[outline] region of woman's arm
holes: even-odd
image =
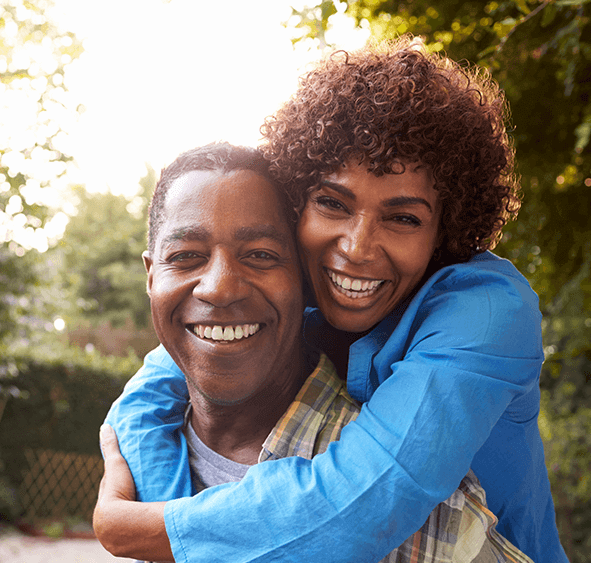
[[[254,466],[241,482],[221,490],[210,489],[193,498],[173,500],[166,504],[165,521],[176,561],[275,561],[342,562],[378,561],[418,529],[436,505],[451,495],[469,468],[474,457],[513,401],[527,396],[525,412],[510,412],[514,427],[527,422],[535,432],[536,392],[541,361],[540,315],[535,294],[508,262],[491,260],[485,265],[463,265],[445,272],[413,302],[399,325],[410,327],[394,342],[383,343],[379,354],[367,360],[366,368],[353,375],[375,391],[356,420],[344,429],[340,441],[310,462],[294,458]],[[556,561],[562,561],[555,531],[549,525],[532,540],[539,547],[551,546],[546,553]],[[542,458],[538,457],[538,482],[547,481]],[[544,489],[544,510],[553,512],[549,489]],[[388,368],[390,377],[381,378],[377,363]],[[520,479],[521,466],[513,468],[513,479]],[[528,444],[518,441],[517,450],[525,453]]]
[[[385,381],[365,370],[366,386],[380,383],[357,420],[345,429],[339,442],[311,461],[293,457],[252,467],[240,483],[211,488],[192,498],[181,498],[167,503],[163,514],[176,562],[252,561],[352,562],[381,559],[419,528],[436,505],[452,494],[485,440],[515,397],[524,396],[536,387],[541,361],[539,315],[535,296],[513,268],[509,273],[490,271],[470,277],[460,267],[457,274],[445,272],[446,292],[428,291],[409,323],[412,334],[401,335],[401,349],[413,349],[402,361],[388,359],[385,347],[373,363],[374,369],[378,360],[391,369]],[[173,482],[176,475],[161,472],[145,460],[144,471],[151,473],[150,478]],[[160,432],[152,414],[147,420],[152,428],[140,430],[142,434]],[[161,410],[158,395],[153,395],[152,410]],[[142,454],[146,460],[157,454],[152,447]],[[547,551],[554,561],[562,561],[557,551]],[[533,394],[528,409],[535,414],[536,404]],[[515,411],[511,424],[518,424],[520,413]]]
[[[114,428],[119,441],[121,452],[128,464],[134,479],[138,501],[162,501],[193,495],[185,437],[182,432],[184,412],[189,400],[185,377],[161,345],[145,356],[143,367],[127,383],[123,393],[113,404],[105,421]]]
[[[100,435],[101,449],[103,453],[105,470],[101,483],[93,518],[93,525],[96,536],[107,551],[118,557],[129,557],[143,560],[174,561],[164,522],[164,502],[143,503],[135,502],[135,489],[132,477],[127,465],[119,450],[116,434],[110,426],[102,425]]]

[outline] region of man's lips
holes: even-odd
[[[199,337],[199,338],[227,342],[249,338],[260,330],[262,325],[259,323],[247,324],[229,325],[224,326],[212,324],[211,325],[199,324],[188,325],[189,330]]]
[[[369,297],[376,293],[385,282],[385,280],[377,279],[367,279],[348,277],[326,268],[327,275],[338,292],[350,298],[357,299]]]

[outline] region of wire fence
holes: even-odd
[[[28,467],[19,491],[24,515],[27,519],[75,517],[90,521],[98,493],[99,485],[103,472],[103,461],[101,456],[40,449],[26,449],[25,454]]]

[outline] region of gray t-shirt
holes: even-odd
[[[230,482],[240,481],[245,475],[250,465],[238,463],[224,457],[205,445],[196,434],[190,422],[191,405],[189,404],[185,412],[183,431],[187,442],[192,482],[197,493],[209,487]],[[152,563],[137,560],[133,563]]]
[[[245,475],[250,465],[238,463],[223,456],[211,449],[200,440],[190,423],[190,419],[191,405],[189,405],[185,413],[185,421],[184,432],[187,442],[191,473],[193,484],[197,493],[209,487],[230,482],[236,482],[241,480]]]

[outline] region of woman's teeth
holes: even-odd
[[[239,340],[253,335],[260,330],[260,326],[259,322],[254,324],[248,324],[222,327],[218,325],[213,326],[205,325],[193,325],[193,332],[201,338],[210,339],[218,341],[228,341]]]
[[[379,287],[383,284],[384,280],[364,280],[351,278],[338,275],[334,272],[328,270],[328,273],[335,286],[343,293],[349,297],[356,298],[366,297],[371,295],[376,292]]]

